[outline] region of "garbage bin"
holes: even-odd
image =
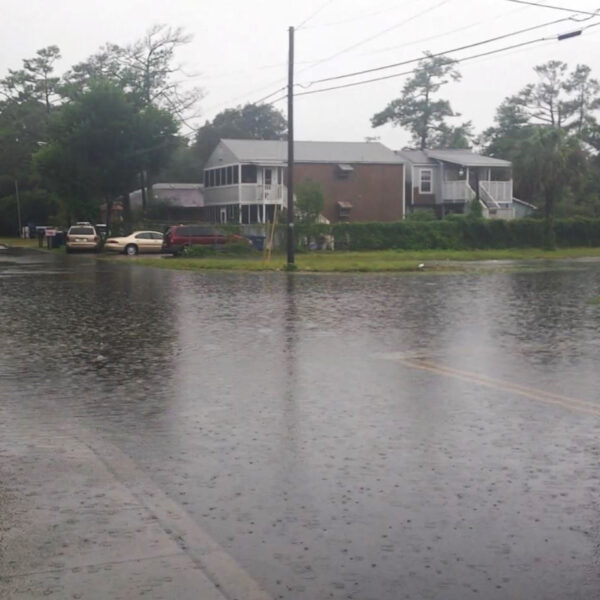
[[[48,228],[45,231],[46,244],[47,248],[47,249],[51,249],[58,248],[55,241],[56,239],[57,233],[58,233],[56,229],[52,229]]]
[[[66,235],[65,232],[61,231],[57,231],[54,237],[53,246],[53,248],[58,248],[62,247],[65,243],[66,239]]]
[[[250,240],[252,244],[256,249],[261,251],[264,250],[265,238],[267,237],[263,235],[247,235],[246,237]]]

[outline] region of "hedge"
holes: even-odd
[[[317,238],[321,235],[328,234],[334,236],[336,249],[357,250],[406,249],[414,250],[433,249],[488,249],[544,247],[545,220],[535,219],[495,220],[476,219],[465,217],[450,217],[443,220],[433,221],[404,221],[384,223],[337,223],[329,225],[300,225],[296,227],[296,236],[299,243],[308,238]],[[574,218],[553,221],[557,247],[592,246],[600,246],[600,219]]]

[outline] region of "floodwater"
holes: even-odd
[[[122,452],[210,536],[274,599],[298,600],[497,599],[559,600],[600,598],[600,291],[600,261],[556,262],[453,274],[296,274],[188,273],[137,267],[127,260],[109,264],[90,256],[54,256],[30,251],[0,253],[0,423],[29,423],[32,431],[66,425],[82,439],[99,439]],[[0,480],[0,511],[4,505],[4,527],[10,527],[10,501],[4,499]],[[0,438],[0,461],[11,453]],[[27,427],[19,433],[27,443]]]

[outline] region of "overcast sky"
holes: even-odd
[[[53,44],[59,45],[63,56],[58,69],[61,74],[73,64],[83,60],[108,41],[123,45],[130,44],[156,23],[182,27],[193,36],[193,41],[179,51],[178,60],[191,77],[188,84],[202,87],[205,93],[196,126],[228,107],[258,100],[286,85],[289,26],[296,26],[296,82],[306,85],[315,80],[417,58],[425,51],[440,52],[570,16],[568,12],[521,5],[505,0],[223,0],[210,2],[203,0],[104,0],[100,3],[83,0],[4,0],[0,32],[0,77],[10,68],[20,68],[22,59],[32,57],[38,49]],[[491,125],[496,108],[503,98],[535,80],[534,66],[555,58],[567,62],[572,69],[578,63],[588,64],[596,77],[600,78],[600,26],[588,29],[579,37],[557,42],[555,36],[600,22],[600,16],[579,23],[566,21],[473,49],[449,54],[456,59],[530,40],[547,37],[549,41],[458,64],[463,80],[443,87],[441,96],[450,100],[454,109],[473,122],[477,132]],[[406,76],[364,85],[296,98],[295,108],[296,139],[362,141],[369,136],[378,136],[383,143],[395,149],[405,146],[409,138],[404,131],[389,125],[372,130],[369,118],[399,95]],[[533,0],[540,3],[592,12],[598,7],[598,0]],[[333,85],[406,71],[406,66],[322,85]],[[286,103],[284,99],[274,105],[285,112]],[[296,91],[318,90],[319,83]]]

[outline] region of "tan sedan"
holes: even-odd
[[[128,236],[122,237],[112,237],[107,239],[105,243],[104,248],[112,251],[124,253],[130,256],[134,256],[140,253],[160,253],[162,248],[163,238],[163,234],[155,231],[136,231]]]

